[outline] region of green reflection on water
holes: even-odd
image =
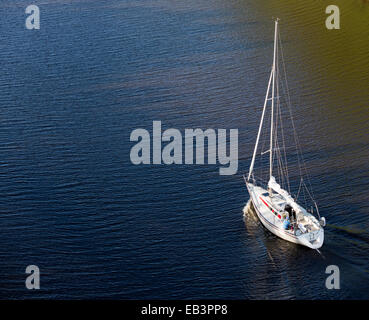
[[[351,145],[351,154],[344,152],[335,156],[335,160],[330,163],[331,168],[351,165],[356,167],[362,165],[367,166],[365,155],[366,146],[369,142],[368,133],[369,121],[368,117],[369,77],[369,2],[360,0],[336,0],[332,2],[322,1],[272,0],[264,1],[249,0],[243,2],[242,6],[245,11],[254,11],[254,18],[273,29],[272,17],[280,17],[280,24],[281,36],[284,43],[288,77],[291,83],[291,88],[299,91],[293,92],[295,104],[301,102],[302,113],[309,118],[312,134],[306,130],[307,139],[319,141],[319,145],[327,149],[345,145]],[[325,21],[328,16],[325,12],[326,7],[331,4],[337,5],[340,10],[340,30],[328,30],[325,25]],[[356,153],[356,158],[352,158],[352,153]]]

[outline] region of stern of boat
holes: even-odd
[[[321,226],[318,231],[312,231],[301,235],[299,238],[301,244],[308,247],[312,249],[318,249],[323,246],[324,240],[324,230]]]

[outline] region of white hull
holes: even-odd
[[[271,232],[277,236],[285,240],[308,247],[314,249],[318,249],[323,245],[324,239],[324,229],[320,226],[318,221],[309,213],[301,207],[304,214],[303,220],[311,221],[313,225],[313,230],[308,230],[304,233],[300,230],[296,228],[295,230],[285,230],[283,227],[283,220],[278,217],[277,210],[274,210],[278,207],[274,205],[269,197],[265,195],[267,191],[261,187],[255,186],[250,183],[246,183],[250,196],[251,200],[257,215],[262,224]],[[277,200],[278,200],[278,195],[276,195]]]

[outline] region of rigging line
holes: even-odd
[[[275,128],[274,137],[275,135],[274,148],[275,157],[277,160],[277,169],[281,180],[282,188],[284,187],[283,174],[282,170],[281,169],[279,144],[278,141],[278,125],[279,127],[278,119],[280,118],[276,117]],[[278,115],[279,107],[277,103],[276,110],[276,115]]]
[[[314,199],[310,193],[308,188],[304,182],[303,183],[309,196],[314,203]]]
[[[303,188],[302,190],[304,198],[304,206],[306,209],[307,205],[306,197],[305,193],[305,189]]]
[[[285,142],[284,133],[283,127],[282,114],[280,106],[280,100],[279,102],[279,113],[280,121],[279,119],[280,124],[282,139],[282,143],[284,159],[285,163],[286,174],[286,178],[288,189],[289,194],[290,192],[290,187],[288,169],[288,164],[287,159]]]
[[[276,158],[278,159],[278,171],[280,175],[282,186],[285,190],[285,182],[286,180],[288,186],[289,186],[288,175],[288,169],[286,168],[287,160],[285,165],[284,163],[283,162],[283,158],[281,153],[280,150],[281,149],[278,140],[278,130],[280,126],[279,124],[281,124],[281,130],[283,127],[282,122],[280,101],[278,101],[276,111],[277,116],[276,117],[276,127],[275,132],[276,130],[275,136],[277,137],[275,141],[275,146],[276,146],[275,150],[276,154]],[[284,136],[282,133],[282,138],[283,144],[284,146]],[[284,153],[285,155],[285,151],[284,149]]]
[[[281,54],[284,71],[285,77],[286,86],[288,101],[288,103],[287,103],[291,119],[294,135],[294,137],[296,145],[298,162],[300,173],[301,177],[302,176],[302,172],[301,167],[299,156],[301,156],[301,159],[304,170],[312,193],[314,195],[311,184],[310,179],[310,177],[306,169],[306,167],[304,159],[299,142],[298,136],[295,127],[292,113],[291,108],[291,101],[289,93],[288,83],[286,73],[286,69],[284,60],[283,49],[281,38],[279,33],[279,39],[281,50]]]
[[[300,155],[301,151],[300,152],[296,141],[296,137],[295,139],[295,145],[292,147],[285,147],[285,156],[287,168],[288,169],[287,155],[286,154],[287,150],[295,149],[294,150],[296,155],[298,170],[299,168],[300,177],[302,177],[304,175],[300,159]],[[284,90],[285,95],[287,95],[285,87],[284,87],[282,83],[283,92]],[[288,107],[289,108],[291,108],[286,99],[285,102]],[[289,114],[292,116],[291,111],[291,109],[289,109]],[[293,121],[292,119],[292,124],[294,124]]]
[[[285,177],[283,167],[282,159],[280,155],[280,151],[277,152],[279,153],[278,160],[279,168],[279,172],[281,179],[282,189],[285,189]]]
[[[264,169],[264,170],[262,169],[266,167],[262,165],[262,164],[267,161],[264,161],[265,157],[264,158],[262,154],[260,160],[260,169],[259,167],[260,176],[262,176],[264,178],[265,175],[265,181],[269,180],[267,178],[267,177],[269,174],[269,172]],[[270,131],[266,130],[262,132],[262,149],[263,151],[266,145],[269,141],[269,132]],[[267,113],[267,117],[265,123],[269,123],[270,121],[271,115]],[[269,155],[268,156],[269,158]],[[268,164],[269,166],[269,163]]]
[[[279,177],[278,175],[282,188],[284,188],[284,181],[283,166],[281,162],[280,152],[279,147],[279,143],[277,143],[276,146],[276,155],[278,171]]]
[[[302,184],[302,180],[303,180],[301,177],[298,191],[296,198],[296,202],[299,196]]]
[[[302,171],[301,169],[299,156],[301,157],[302,165],[302,167],[305,172],[310,189],[313,196],[314,196],[313,188],[312,188],[310,176],[307,170],[305,161],[301,148],[296,130],[294,124],[293,117],[291,109],[291,102],[289,92],[288,84],[284,59],[283,52],[283,48],[280,35],[279,33],[280,46],[281,48],[281,53],[283,65],[284,66],[285,78],[287,93],[289,105],[288,105],[291,117],[295,139],[297,146],[298,155],[298,159],[301,177],[302,175]]]
[[[273,132],[274,142],[273,158],[274,160],[274,155],[277,156],[277,151],[278,135],[278,117],[275,117],[275,123]],[[275,111],[276,115],[278,111],[278,105],[276,105],[276,113]]]
[[[288,181],[287,178],[285,165],[284,165],[282,156],[280,150],[279,153],[279,158],[281,170],[281,175],[283,176],[284,184],[285,182],[284,189],[286,189],[285,186],[288,185]]]
[[[299,143],[298,139],[291,109],[291,100],[289,92],[289,90],[288,83],[286,74],[287,75],[284,58],[282,42],[279,34],[279,39],[281,50],[280,48],[281,54],[282,62],[284,73],[284,78],[286,87],[284,88],[286,89],[287,103],[288,108],[291,119],[293,131],[296,147],[298,164],[299,168],[300,174],[302,177],[302,173],[301,166],[299,156]]]
[[[286,167],[284,163],[283,162],[283,158],[281,153],[279,150],[279,157],[281,170],[281,174],[282,174],[285,185],[286,186],[287,185],[288,187],[287,172]],[[285,187],[283,188],[286,189]]]
[[[299,152],[297,146],[295,145],[291,147],[286,147],[285,136],[285,134],[283,125],[282,123],[281,131],[283,127],[283,136],[284,140],[282,142],[284,146],[284,159],[288,176],[288,182],[289,180],[289,176],[288,163],[287,152],[288,150],[293,151],[291,150],[292,148],[296,156],[298,169],[299,171],[300,176],[303,176],[303,171],[302,166],[300,161]],[[285,88],[282,85],[283,89]],[[290,183],[289,186],[291,189]],[[295,142],[296,144],[296,139]]]
[[[288,165],[286,157],[285,143],[283,129],[283,125],[281,113],[281,108],[279,103],[278,113],[279,117],[279,127],[281,128],[282,142],[284,158],[284,160],[281,153],[279,149],[279,154],[282,172],[287,184],[289,192],[290,192],[289,178],[288,173]]]
[[[274,159],[275,157],[277,164],[277,169],[275,175],[275,177],[279,177],[279,181],[282,186],[283,184],[283,177],[281,176],[280,165],[278,154],[278,142],[276,139],[275,144],[274,151],[275,155]]]
[[[279,100],[277,101],[276,110],[275,124],[274,137],[275,135],[274,148],[275,158],[277,159],[278,171],[279,174],[281,179],[282,186],[284,189],[284,180],[283,165],[281,161],[282,160],[281,157],[280,148],[278,140],[278,136],[279,122],[280,117],[277,116],[280,114],[280,105]]]
[[[257,170],[258,176],[259,174],[262,178],[263,176],[263,172],[261,163],[262,165],[263,162],[264,156],[263,158],[263,153],[260,154],[260,159],[259,161],[260,163],[258,167],[257,166]],[[261,139],[262,138],[261,150],[264,150],[265,144],[265,139],[266,141],[265,134],[263,131]]]

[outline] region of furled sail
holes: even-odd
[[[271,176],[269,181],[268,183],[268,187],[276,192],[282,196],[285,200],[295,211],[296,212],[301,212],[301,210],[300,208],[287,191],[281,188],[281,187],[276,181],[274,176]]]

